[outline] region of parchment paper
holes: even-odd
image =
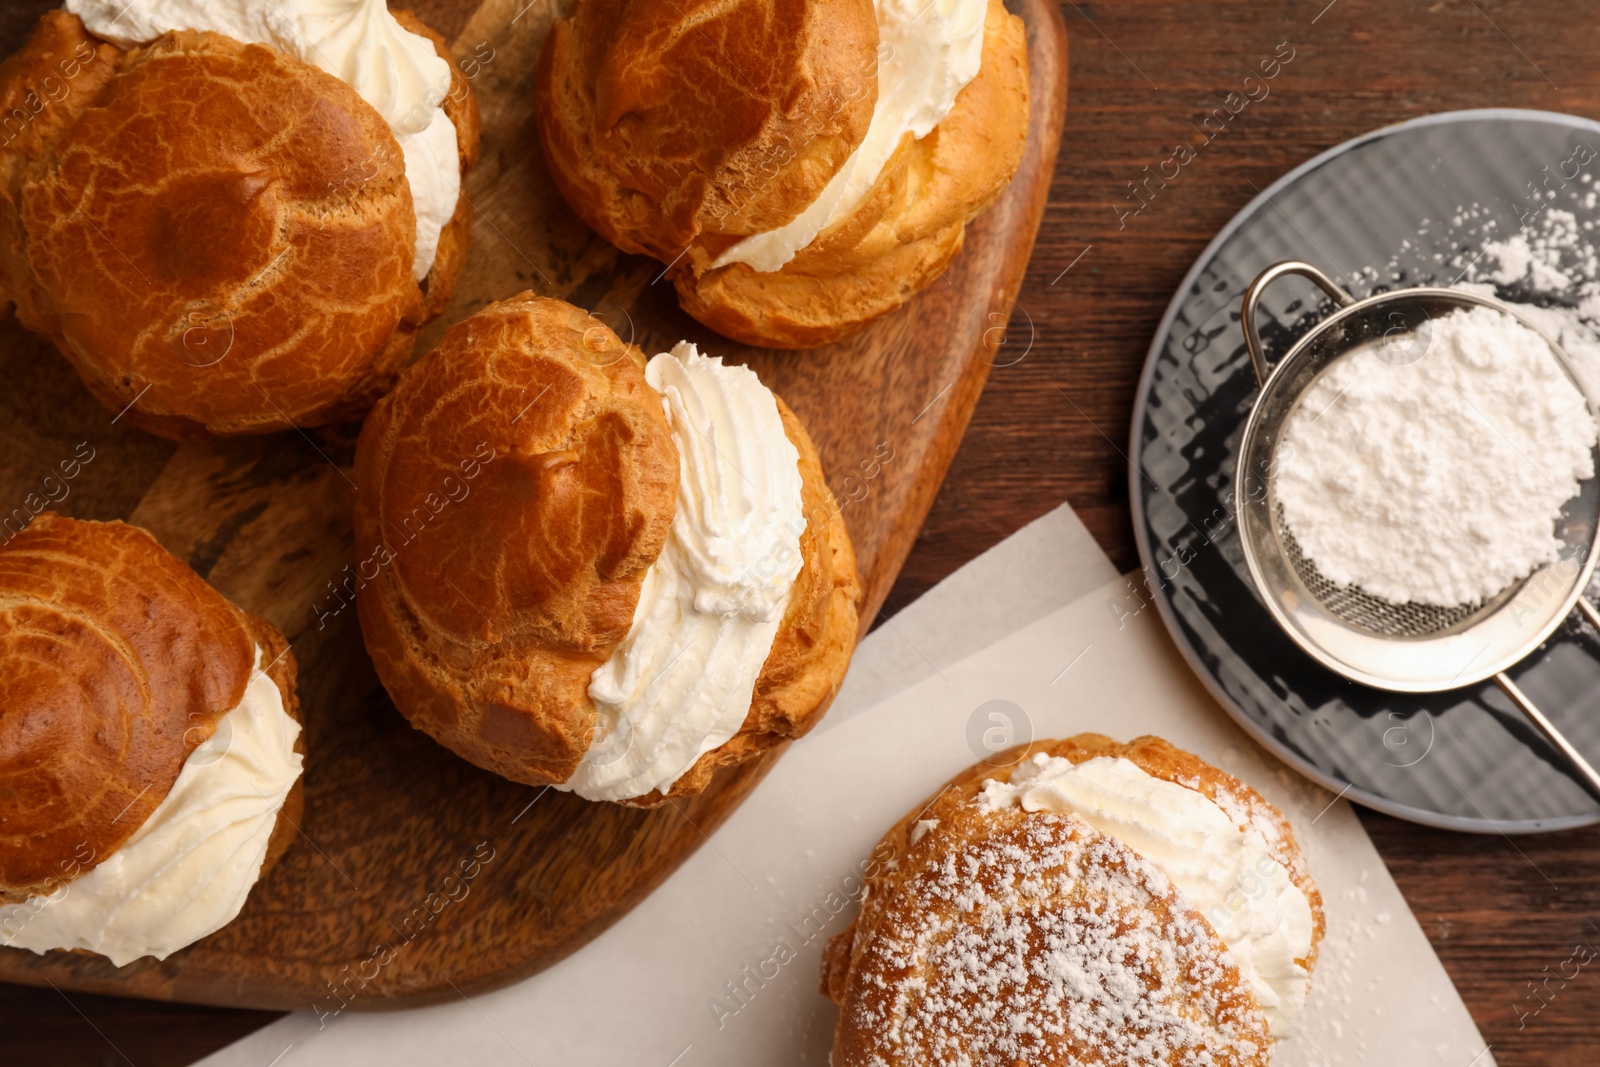
[[[289,1016],[203,1061],[216,1067],[360,1066],[397,1063],[583,1064],[677,1067],[705,1064],[825,1065],[837,1011],[817,990],[821,943],[848,923],[856,874],[883,830],[951,775],[975,760],[1008,722],[1013,741],[1093,730],[1122,738],[1155,732],[1251,782],[1289,815],[1325,898],[1329,931],[1298,1032],[1279,1046],[1276,1067],[1387,1063],[1490,1067],[1493,1058],[1350,807],[1270,758],[1238,730],[1194,679],[1155,616],[1116,573],[1069,509],[1061,507],[973,562],[867,637],[829,719],[790,751],[745,805],[650,899],[568,960],[514,987],[430,1008],[394,1013]]]

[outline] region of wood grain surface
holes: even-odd
[[[1272,180],[1312,155],[1376,127],[1439,110],[1491,106],[1541,107],[1600,119],[1600,25],[1592,5],[1550,0],[1111,0],[1060,4],[1072,40],[1070,107],[1050,201],[1006,341],[948,476],[884,609],[891,614],[973,556],[1063,500],[1071,502],[1121,568],[1138,566],[1127,509],[1125,445],[1137,377],[1160,315],[1193,260],[1220,227]],[[1579,943],[1600,947],[1599,829],[1515,840],[1445,833],[1362,812],[1363,821],[1502,1066],[1600,1063],[1600,960],[1573,974],[1568,960]],[[191,1008],[0,986],[4,1049],[17,1063],[159,1067],[183,1065],[270,1020],[271,1014]],[[1184,175],[1120,230],[1115,208],[1128,202],[1126,185],[1196,135],[1189,128],[1238,87],[1247,71],[1284,40],[1297,50],[1267,99],[1251,105]],[[34,16],[0,9],[0,40],[13,41]],[[91,469],[99,492],[117,492],[114,478]],[[1390,1064],[1382,1049],[1372,1049],[1370,1063]],[[81,440],[66,426],[61,442]],[[15,444],[0,424],[0,443]]]
[[[0,456],[0,497],[37,512],[41,495],[72,515],[127,518],[149,530],[233,601],[276,624],[294,642],[308,751],[305,810],[296,845],[252,891],[241,915],[221,931],[161,962],[146,958],[119,969],[98,956],[0,949],[0,979],[53,988],[57,994],[102,993],[238,1007],[335,1012],[413,1006],[488,990],[529,975],[576,950],[636,904],[700,846],[766,773],[781,751],[721,773],[702,795],[647,811],[590,803],[560,791],[530,788],[473,767],[404,723],[379,685],[363,649],[353,605],[335,589],[351,558],[352,428],[167,447],[119,427],[77,386],[64,362],[11,321],[0,336],[0,376],[17,384],[0,399],[0,421],[12,447]],[[1058,11],[1044,0],[1015,0],[1028,26],[1034,98],[1029,142],[1017,179],[968,232],[965,249],[926,294],[842,344],[799,354],[751,350],[717,337],[682,314],[659,263],[618,253],[575,220],[553,187],[532,134],[531,73],[556,7],[517,0],[474,1],[464,25],[451,26],[454,55],[476,88],[483,117],[484,152],[466,187],[477,228],[473,249],[451,307],[421,342],[491,301],[527,288],[590,308],[625,339],[652,353],[690,337],[706,351],[752,365],[807,423],[857,549],[869,625],[908,553],[981,390],[1024,273],[1050,182],[1065,104],[1065,39]],[[82,461],[77,477],[35,485],[66,456]]]

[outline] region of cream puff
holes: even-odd
[[[474,96],[438,36],[406,12],[393,13],[379,0],[69,0],[63,10],[45,14],[27,45],[0,68],[0,301],[14,304],[21,323],[52,340],[105,407],[162,436],[262,433],[359,416],[391,384],[420,327],[443,310],[464,263],[471,222],[461,183],[476,157],[479,127]]]
[[[648,804],[704,790],[716,768],[746,760],[810,729],[838,689],[854,646],[860,595],[853,550],[811,441],[798,420],[750,371],[682,344],[647,361],[596,319],[568,304],[526,293],[488,307],[451,328],[436,349],[409,367],[367,420],[356,448],[356,597],[366,646],[396,707],[416,726],[473,763],[520,782],[554,785],[593,800]]]
[[[997,0],[759,0],[731,5],[708,0],[580,0],[575,12],[553,26],[538,67],[536,119],[551,175],[574,209],[598,233],[627,252],[648,254],[668,264],[683,308],[711,328],[745,343],[784,348],[812,347],[838,340],[905,302],[937,277],[962,245],[965,225],[997,198],[1019,166],[1029,123],[1029,83],[1024,25]]]
[[[822,987],[841,1007],[832,1060],[834,1067],[866,1065],[1206,1063],[1226,1067],[1264,1066],[1304,1003],[1325,924],[1320,896],[1284,817],[1249,786],[1156,737],[1143,737],[1125,745],[1086,733],[1066,740],[1023,746],[965,771],[888,832],[874,855],[894,856],[869,878],[860,913],[825,951]]]
[[[7,700],[0,707],[0,945],[39,952],[61,949],[99,953],[119,967],[145,955],[161,959],[227,925],[294,838],[300,816],[302,751],[293,654],[273,626],[236,608],[144,531],[121,523],[85,522],[46,513],[0,546],[0,671]]]

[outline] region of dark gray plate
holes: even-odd
[[[1256,273],[1279,259],[1304,259],[1325,269],[1357,296],[1392,287],[1455,283],[1481,252],[1484,240],[1508,238],[1541,210],[1560,209],[1597,224],[1589,239],[1600,242],[1600,125],[1557,113],[1496,109],[1439,114],[1384,129],[1335,147],[1284,176],[1242,210],[1204,251],[1175,296],[1156,334],[1142,378],[1132,424],[1130,478],[1136,535],[1151,597],[1187,660],[1228,711],[1259,741],[1303,774],[1357,802],[1408,820],[1451,829],[1487,832],[1551,831],[1600,822],[1600,803],[1580,786],[1555,753],[1491,683],[1432,696],[1394,694],[1348,682],[1318,665],[1281,633],[1252,590],[1226,500],[1240,433],[1256,390],[1239,323],[1240,300]],[[1600,762],[1600,637],[1571,620],[1511,674],[1589,759]],[[1262,305],[1262,331],[1270,360],[1280,355],[1327,310],[1320,293],[1297,278],[1274,285]],[[1502,298],[1527,301],[1531,295],[1510,287]]]

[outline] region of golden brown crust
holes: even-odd
[[[396,705],[418,727],[469,760],[516,780],[546,783],[568,779],[589,745],[596,713],[587,695],[589,677],[627,633],[645,572],[661,551],[675,508],[679,461],[663,412],[635,357],[608,328],[569,304],[525,293],[490,306],[451,328],[436,349],[410,367],[368,418],[357,448],[357,483],[358,607],[367,647]]]
[[[791,219],[816,197],[864,138],[876,100],[877,23],[872,0],[583,0],[572,15],[556,23],[548,36],[536,75],[537,121],[545,156],[557,184],[579,215],[603,236],[623,249],[671,261],[699,235],[764,232]]]
[[[988,780],[1009,781],[1014,768],[1038,752],[1080,763],[1099,756],[1125,757],[1154,777],[1196,789],[1217,803],[1239,826],[1261,830],[1274,859],[1281,863],[1311,905],[1314,923],[1312,948],[1304,966],[1313,968],[1326,925],[1320,894],[1310,877],[1287,820],[1251,787],[1158,737],[1144,736],[1124,745],[1099,734],[1084,734],[1058,741],[1038,741],[1003,752],[960,772],[924,803],[911,810],[885,834],[872,855],[890,860],[874,864],[859,911],[850,926],[830,940],[823,954],[821,991],[843,1007],[832,1063],[839,1067],[867,1063],[883,1027],[886,1004],[896,993],[880,965],[863,967],[883,932],[904,924],[906,913],[930,908],[916,882],[931,868],[973,842],[981,844],[991,856],[1018,823],[1074,817],[1020,811],[982,813],[975,802]],[[1212,1049],[1218,1063],[1267,1064],[1271,1043],[1265,1041],[1265,1018],[1253,995],[1240,984],[1236,969],[1228,965],[1231,976],[1216,977],[1211,993],[1233,1001],[1236,1026],[1243,1001],[1260,1020],[1261,1057],[1241,1056],[1238,1049]],[[1117,1062],[1082,1047],[1036,1062],[1093,1064]],[[1174,902],[1151,901],[1164,926],[1176,912]],[[883,1063],[922,1063],[922,1059],[889,1057]],[[1207,930],[1211,928],[1198,913],[1191,913]],[[1239,1032],[1253,1032],[1254,1023]]]
[[[0,662],[8,698],[0,711],[0,901],[15,903],[86,873],[125,843],[164,799],[193,749],[210,737],[218,718],[240,704],[258,646],[282,657],[270,671],[291,714],[296,714],[293,659],[279,633],[230,604],[144,531],[121,523],[84,522],[47,512],[0,547]]]
[[[20,198],[24,171],[30,161],[46,154],[76,118],[102,92],[115,73],[122,51],[85,33],[80,20],[62,11],[47,11],[22,49],[0,64],[0,238],[0,299],[17,305],[19,316],[36,321],[40,315],[26,262]]]
[[[358,609],[368,650],[396,705],[412,724],[474,763],[530,785],[560,783],[570,778],[591,743],[596,716],[588,684],[630,629],[644,575],[660,554],[676,508],[680,461],[658,396],[644,378],[642,355],[622,343],[604,324],[571,305],[526,293],[485,309],[449,330],[436,350],[414,364],[367,420],[357,450]],[[809,436],[779,400],[786,431],[798,450],[807,520],[800,573],[742,730],[687,771],[669,795],[699,793],[719,766],[749,758],[808,730],[831,702],[853,651],[860,592],[852,547]],[[654,792],[636,804],[666,800]]]
[[[713,6],[713,0],[668,5],[649,0],[584,0],[572,16],[555,24],[540,61],[536,118],[555,184],[592,228],[626,251],[647,253],[669,264],[684,309],[715,330],[748,344],[785,348],[813,347],[838,340],[900,305],[935,279],[961,247],[965,225],[998,197],[1020,163],[1029,117],[1027,49],[1023,23],[998,0],[988,0],[981,67],[937,128],[921,140],[906,138],[856,211],[824,232],[779,271],[761,273],[742,263],[713,269],[716,257],[741,238],[781,227],[804,211],[864,136],[876,98],[877,28],[872,6],[833,0],[746,0]]]
[[[683,309],[716,331],[748,344],[784,348],[806,348],[835,342],[907,301],[938,276],[961,247],[965,225],[998,198],[1020,164],[1029,118],[1029,84],[1026,37],[1021,19],[1005,11],[1003,0],[989,0],[980,73],[960,92],[949,115],[924,139],[905,139],[855,213],[826,230],[779,271],[763,273],[738,263],[714,270],[712,263],[733,241],[708,237],[697,240],[672,271]]]
[[[204,433],[255,433],[358,415],[391,383],[417,329],[443,306],[460,270],[469,227],[462,205],[441,238],[441,255],[421,290],[411,275],[416,226],[402,152],[381,116],[342,80],[275,50],[208,33],[177,32],[127,52],[90,36],[75,16],[57,11],[43,17],[32,41],[0,69],[0,102],[13,103],[50,78],[65,86],[21,135],[0,146],[0,225],[9,239],[0,254],[0,294],[15,302],[20,320],[55,342],[102,404],[151,432],[178,439]],[[469,87],[458,73],[444,108],[457,123],[464,171],[476,152],[477,118]],[[61,75],[76,60],[76,76]]]

